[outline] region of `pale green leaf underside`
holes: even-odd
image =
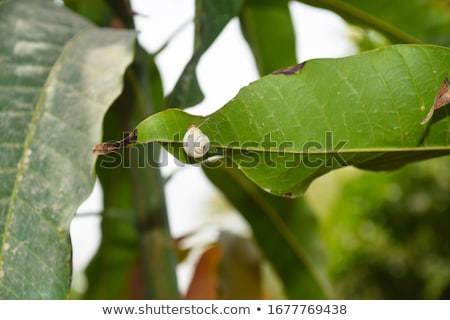
[[[450,69],[450,49],[434,46],[398,45],[350,57],[337,59],[320,59],[308,61],[297,74],[270,74],[241,89],[237,96],[216,112],[206,117],[193,116],[174,109],[157,114],[141,122],[137,128],[138,142],[153,141],[163,142],[181,161],[191,162],[180,147],[180,142],[189,125],[196,124],[211,141],[211,148],[207,156],[225,155],[252,180],[269,192],[290,197],[300,195],[313,179],[333,169],[349,165],[375,170],[387,170],[394,169],[413,161],[450,154],[450,118],[446,116],[449,108],[442,108],[426,126],[420,124],[426,115],[442,82]]]
[[[100,139],[103,114],[121,90],[123,73],[133,56],[134,33],[98,29],[64,8],[55,6],[49,1],[22,1],[2,1],[0,4],[0,94],[0,299],[64,299],[68,292],[70,280],[70,257],[69,224],[78,206],[88,195],[93,186],[95,157],[91,154],[89,146]]]

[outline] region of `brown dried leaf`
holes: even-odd
[[[205,251],[198,262],[188,290],[184,299],[191,300],[199,299],[203,300],[218,299],[217,292],[218,280],[217,275],[218,267],[221,255],[221,250],[218,245],[214,245]]]

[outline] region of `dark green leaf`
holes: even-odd
[[[259,0],[246,0],[241,10],[240,20],[243,33],[252,50],[260,75],[267,74],[288,65],[294,65],[297,61],[296,56],[295,35],[288,5],[288,1],[270,0],[261,1]]]
[[[82,0],[64,0],[65,5],[69,8],[93,22],[100,26],[108,26],[114,18],[114,14],[105,1],[106,0],[88,0],[90,1]]]
[[[87,268],[86,274],[88,278],[88,289],[83,297],[86,299],[139,299],[144,297],[143,291],[142,280],[137,284],[133,283],[133,277],[139,278],[142,272],[139,267],[141,264],[140,258],[139,241],[135,226],[136,224],[132,217],[130,212],[107,209],[102,214],[102,241],[97,253]]]

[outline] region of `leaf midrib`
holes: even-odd
[[[375,153],[410,152],[442,151],[450,151],[450,145],[422,147],[408,147],[404,148],[400,147],[395,147],[353,148],[334,150],[310,150],[307,152],[297,149],[293,150],[283,150],[269,149],[254,147],[240,147],[236,146],[230,147],[225,147],[220,144],[210,143],[210,147],[224,150],[245,151],[268,153],[291,154],[301,154],[316,155],[334,154],[336,153],[343,154],[360,153],[358,154],[371,153]],[[165,144],[167,143],[172,144],[177,144],[181,147],[183,142],[166,139],[156,139],[149,141],[140,141],[137,143],[144,143],[157,142]]]

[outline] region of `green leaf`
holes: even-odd
[[[166,99],[166,106],[171,107],[184,108],[192,106],[202,101],[204,97],[197,79],[196,72],[196,68],[202,56],[212,44],[232,18],[238,15],[242,0],[196,0],[195,34],[194,41],[194,51],[192,56],[177,82],[173,90]]]
[[[321,242],[317,230],[317,222],[305,203],[304,199],[293,200],[277,197],[266,193],[260,189],[237,170],[222,166],[214,169],[204,166],[204,170],[209,179],[220,189],[227,198],[242,214],[252,227],[253,234],[260,248],[268,260],[274,267],[283,283],[286,295],[290,299],[320,299],[332,297],[331,286],[326,276],[326,266]]]
[[[190,125],[196,125],[211,141],[207,156],[224,156],[223,160],[227,166],[235,165],[261,187],[274,194],[290,197],[301,195],[313,179],[334,169],[349,165],[374,170],[392,170],[414,161],[450,154],[450,117],[445,117],[448,113],[448,106],[436,111],[431,121],[425,126],[420,124],[433,100],[450,67],[450,49],[433,46],[399,45],[341,59],[317,59],[265,76],[240,90],[237,96],[221,109],[206,117],[193,116],[178,110],[167,110],[148,118],[139,124],[133,134],[122,142],[100,144],[95,148],[98,153],[107,153],[134,143],[150,141],[159,141],[168,146],[169,150],[183,162],[194,162],[198,160],[187,157],[182,146],[183,136]]]
[[[88,299],[142,299],[142,280],[137,284],[132,281],[133,277],[141,271],[139,267],[139,239],[136,231],[134,219],[129,211],[120,211],[107,208],[102,214],[102,222],[101,226],[102,234],[102,242],[96,254],[90,263],[86,271],[89,286],[83,298]]]
[[[2,71],[0,75],[0,130],[1,134],[0,151],[0,298],[7,299],[61,299],[66,297],[70,285],[71,251],[69,235],[69,224],[79,205],[89,194],[94,182],[94,158],[88,146],[101,138],[101,124],[103,114],[122,89],[122,74],[132,58],[135,34],[130,32],[99,29],[62,7],[56,6],[48,1],[0,1],[0,62]]]
[[[333,11],[340,15],[352,23],[373,28],[381,32],[395,43],[429,43],[441,45],[450,45],[450,8],[447,0],[436,0],[432,1],[414,0],[407,1],[395,0],[396,1],[388,0],[375,1],[367,0],[302,0],[301,2]]]
[[[240,19],[242,31],[251,48],[257,64],[258,70],[261,75],[267,74],[284,66],[291,65],[296,63],[295,35],[288,5],[288,1],[270,0],[246,0],[241,10]]]
[[[100,26],[108,25],[112,21],[114,17],[114,13],[108,5],[105,0],[92,0],[88,1],[82,0],[64,0],[65,6],[76,12],[81,15],[87,18],[91,21]]]
[[[172,240],[169,233],[165,209],[163,199],[162,187],[154,187],[163,185],[156,167],[143,166],[142,160],[155,155],[155,148],[160,147],[154,144],[148,144],[127,150],[123,155],[118,156],[116,164],[120,167],[113,170],[102,167],[102,161],[98,162],[98,173],[104,189],[104,205],[105,209],[102,215],[102,240],[99,250],[89,265],[87,272],[89,286],[84,298],[90,299],[179,299],[175,270],[175,259]],[[121,127],[115,126],[116,130]]]

